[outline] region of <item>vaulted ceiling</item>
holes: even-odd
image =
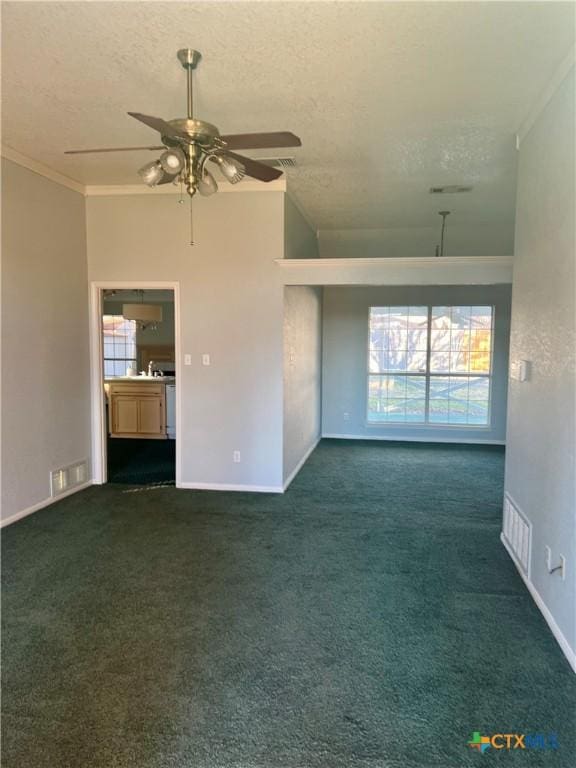
[[[574,37],[574,4],[565,2],[204,2],[72,2],[4,2],[2,36],[3,144],[84,184],[138,184],[136,169],[151,157],[150,152],[72,157],[63,155],[65,149],[157,143],[157,134],[126,115],[129,109],[170,119],[185,114],[185,74],[175,58],[178,47],[194,47],[204,55],[196,76],[196,114],[228,133],[287,129],[302,137],[303,148],[275,153],[295,157],[297,166],[287,172],[289,187],[318,229],[363,229],[436,225],[440,200],[427,192],[432,185],[463,184],[475,187],[471,193],[450,197],[450,207],[460,222],[500,224],[513,221],[516,165],[515,133],[572,45]]]

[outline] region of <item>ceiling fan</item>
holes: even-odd
[[[237,183],[246,175],[264,182],[269,182],[279,177],[282,172],[256,160],[237,154],[234,150],[301,146],[301,140],[291,132],[281,132],[220,135],[218,128],[212,124],[193,117],[193,73],[201,59],[201,53],[192,49],[180,49],[176,55],[187,74],[187,117],[168,120],[133,112],[127,114],[160,133],[162,145],[157,146],[71,150],[64,154],[76,154],[147,150],[164,150],[158,159],[143,166],[138,172],[144,182],[151,187],[162,184],[182,182],[191,198],[198,191],[201,195],[208,196],[216,192],[218,188],[215,178],[206,167],[209,160],[216,164],[225,178],[232,184]]]

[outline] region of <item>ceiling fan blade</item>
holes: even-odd
[[[162,145],[160,146],[130,147],[116,148],[105,148],[91,149],[73,150],[65,151],[64,154],[74,155],[78,154],[99,153],[121,152],[126,151],[133,151],[148,150],[153,151],[160,150],[164,150],[166,146]]]
[[[293,147],[301,146],[301,142],[300,138],[290,132],[272,132],[268,133],[257,133],[226,135],[220,137],[230,149],[249,149],[270,148]]]
[[[223,155],[236,160],[242,164],[245,169],[247,175],[251,177],[265,182],[269,182],[278,178],[282,175],[282,171],[279,170],[247,157],[232,152],[224,151]]]
[[[128,114],[148,126],[159,132],[163,136],[167,136],[184,140],[188,143],[190,142],[190,137],[184,132],[176,128],[166,121],[160,118],[155,117],[133,112],[128,112]]]

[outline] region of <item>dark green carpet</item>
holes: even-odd
[[[135,492],[113,485],[85,490],[10,527],[4,532],[3,765],[10,768],[453,768],[483,765],[574,767],[574,677],[499,541],[504,453],[495,448],[323,441],[284,496],[183,491],[168,487]],[[560,746],[557,752],[474,752],[465,744],[473,732],[556,732]]]
[[[108,472],[108,482],[128,484],[166,483],[175,481],[175,440],[135,439],[109,438],[107,446]]]

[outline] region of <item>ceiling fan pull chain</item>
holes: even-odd
[[[194,240],[193,217],[193,199],[194,198],[190,197],[190,246],[194,246],[195,245]]]

